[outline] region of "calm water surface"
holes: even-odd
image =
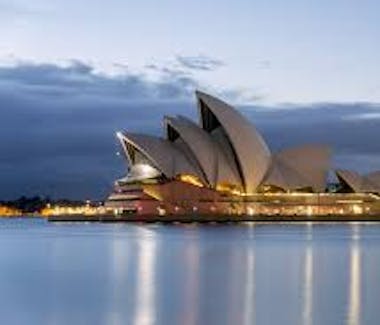
[[[200,225],[49,224],[41,220],[0,220],[0,324],[12,325],[57,324],[139,324],[292,324],[380,324],[380,224],[274,224]]]

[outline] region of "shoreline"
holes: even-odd
[[[220,214],[198,215],[194,214],[172,215],[138,215],[134,214],[121,216],[117,216],[112,214],[92,215],[76,214],[78,215],[63,215],[45,216],[37,215],[24,215],[0,216],[0,219],[41,219],[52,223],[57,222],[76,222],[80,223],[84,222],[99,223],[230,223],[253,222],[268,222],[272,223],[281,222],[331,222],[335,223],[344,222],[380,222],[380,215],[370,214],[356,215],[352,214],[338,215],[320,215],[316,216],[302,215],[290,215],[286,216],[282,215],[242,215]]]
[[[159,222],[164,223],[191,223],[195,222],[200,223],[223,223],[256,222],[380,222],[380,215],[333,215],[321,215],[317,216],[299,215],[288,216],[274,215],[214,215],[216,214],[204,215],[187,214],[185,215],[166,215],[162,216],[158,215],[135,215],[117,216],[109,214],[103,215],[70,215],[50,216],[46,218],[49,222],[87,222],[110,223],[115,223],[119,222],[128,223],[136,223],[140,222],[147,223],[155,223]]]

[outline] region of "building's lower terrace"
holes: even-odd
[[[115,192],[110,196],[105,204],[106,212],[116,215],[185,215],[194,214],[207,215],[211,214],[218,215],[257,215],[274,216],[279,215],[284,216],[308,216],[349,215],[376,215],[380,216],[380,195],[369,193],[262,193],[247,195],[239,195],[207,189],[179,181],[172,181],[164,184],[140,184],[117,186]]]

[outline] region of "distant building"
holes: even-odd
[[[10,206],[6,205],[0,204],[0,217],[20,216],[22,215],[22,212],[20,210]]]
[[[115,189],[106,202],[106,207],[120,213],[130,212],[137,213],[245,213],[267,212],[284,213],[284,204],[291,207],[290,213],[316,213],[316,206],[320,212],[323,206],[330,206],[329,213],[338,213],[342,211],[340,206],[334,205],[329,196],[329,203],[321,201],[321,193],[325,193],[327,176],[330,169],[331,151],[329,147],[324,145],[306,145],[277,152],[271,152],[258,130],[239,112],[231,106],[220,100],[197,90],[196,94],[199,117],[198,124],[184,116],[164,117],[164,137],[118,131],[117,136],[120,142],[129,167],[127,176],[115,182]],[[342,182],[342,188],[348,186],[351,192],[361,192],[380,193],[379,171],[366,177],[353,176],[347,172],[338,172],[337,176]],[[280,202],[280,209],[268,207],[267,211],[263,208],[273,205],[273,201]],[[293,200],[288,198],[293,194]],[[299,200],[294,201],[297,195]]]

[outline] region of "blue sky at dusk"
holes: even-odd
[[[112,0],[108,1],[92,0],[77,1],[73,0],[0,0],[0,57],[2,61],[25,60],[35,62],[53,62],[61,64],[70,58],[93,64],[104,73],[127,67],[130,71],[150,74],[146,66],[155,65],[181,69],[175,59],[179,56],[206,56],[224,63],[212,73],[196,72],[197,78],[218,88],[226,87],[244,90],[271,102],[360,101],[380,101],[380,94],[378,57],[380,52],[380,3],[374,0],[322,0],[316,1],[294,0],[237,0],[233,1],[197,0],[187,1],[157,0]]]
[[[195,105],[192,93],[197,88],[210,92],[238,106],[258,127],[274,151],[282,147],[307,142],[329,143],[334,147],[334,166],[367,171],[380,168],[380,144],[374,140],[380,135],[380,2],[372,0],[328,0],[310,1],[292,0],[178,1],[168,0],[110,1],[90,0],[0,0],[0,153],[0,198],[12,198],[22,194],[48,194],[78,198],[104,196],[110,189],[113,180],[125,171],[124,162],[114,155],[117,148],[113,133],[119,129],[144,130],[159,135],[161,114],[182,114],[194,116]]]

